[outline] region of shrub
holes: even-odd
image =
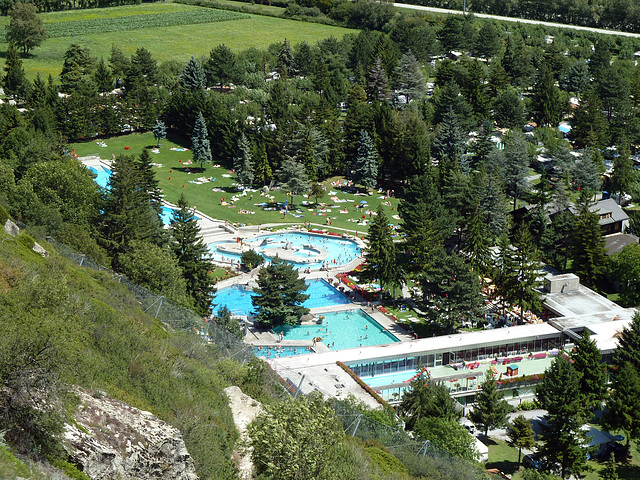
[[[264,258],[259,254],[253,250],[248,250],[242,254],[241,258],[241,262],[249,271],[255,267],[264,263]]]
[[[0,224],[3,225],[5,224],[7,220],[11,218],[9,214],[5,208],[1,205],[0,206]]]
[[[35,239],[28,234],[24,232],[21,232],[17,237],[17,241],[29,249],[33,249],[33,248],[35,244]]]
[[[518,410],[525,411],[533,410],[541,408],[536,399],[529,401],[522,401],[517,407]]]

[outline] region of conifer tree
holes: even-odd
[[[389,93],[389,82],[385,71],[382,66],[380,57],[378,56],[369,74],[369,79],[368,83],[370,96],[380,102],[386,101]]]
[[[238,72],[236,57],[234,53],[225,44],[220,44],[210,52],[210,56],[206,63],[204,68],[206,73],[207,80],[209,85],[219,85],[221,93],[224,86],[234,80]]]
[[[211,163],[212,158],[206,123],[202,112],[198,112],[191,139],[192,143],[193,159],[200,164],[200,168],[204,168],[204,163]]]
[[[162,191],[159,187],[159,182],[155,176],[155,172],[153,168],[151,156],[148,149],[143,149],[139,157],[136,158],[135,165],[139,181],[140,189],[148,195],[149,202],[154,210],[159,214],[162,212]]]
[[[164,122],[159,119],[157,119],[155,124],[152,130],[154,137],[157,141],[157,146],[160,146],[160,142],[166,138],[166,128]]]
[[[580,190],[588,193],[590,197],[600,190],[602,186],[601,175],[595,158],[595,154],[588,150],[583,152],[582,157],[575,163],[571,173],[574,183],[578,188]]]
[[[293,76],[295,72],[295,65],[293,53],[289,41],[285,38],[278,52],[277,66],[276,69],[279,74],[281,78],[285,79],[289,78]]]
[[[404,391],[401,404],[398,409],[406,423],[407,429],[412,430],[416,423],[421,419],[434,417],[448,420],[457,421],[460,416],[455,406],[455,401],[450,395],[448,390],[443,383],[431,380],[422,370],[411,382],[411,388]]]
[[[310,296],[303,293],[309,287],[305,282],[304,278],[300,278],[298,270],[288,263],[276,257],[267,267],[261,269],[258,275],[257,286],[254,290],[255,294],[252,298],[252,303],[255,308],[256,321],[264,326],[294,325],[299,322],[301,316],[308,313],[309,309],[301,306]]]
[[[564,108],[559,89],[555,85],[555,79],[553,73],[547,65],[543,64],[539,78],[534,90],[535,92],[533,100],[533,109],[534,119],[541,125],[550,126],[554,127],[561,121]]]
[[[366,131],[362,130],[360,134],[360,139],[358,143],[358,154],[356,159],[354,183],[363,185],[367,189],[375,187],[377,182],[379,156],[372,139]]]
[[[613,193],[618,194],[618,203],[620,203],[624,193],[632,192],[636,182],[636,177],[633,168],[633,162],[630,157],[630,153],[626,146],[619,149],[619,156],[615,157],[613,161],[614,163],[610,183],[610,191]]]
[[[117,268],[117,255],[127,251],[129,242],[134,240],[147,241],[157,245],[162,244],[164,240],[163,227],[155,201],[150,197],[148,180],[142,178],[139,162],[134,156],[119,155],[111,164],[112,172],[106,194],[102,216],[102,232],[106,247],[115,261],[114,267]]]
[[[425,79],[420,70],[420,65],[413,54],[410,50],[403,55],[396,69],[396,75],[398,79],[398,87],[399,91],[405,94],[408,103],[412,100],[416,100],[424,96],[426,89],[426,84]]]
[[[617,472],[617,468],[616,464],[615,453],[611,452],[609,458],[606,463],[605,467],[601,470],[600,475],[601,480],[619,480],[619,476]]]
[[[96,69],[93,75],[93,79],[97,86],[99,92],[101,93],[112,92],[114,83],[113,74],[110,68],[106,64],[103,58],[100,58],[96,67]]]
[[[477,394],[475,400],[475,405],[469,413],[469,419],[480,429],[484,431],[484,435],[487,436],[489,429],[492,429],[505,426],[508,422],[507,415],[511,408],[497,387],[497,382],[490,370],[485,373],[485,378],[481,386],[481,390]]]
[[[208,257],[209,253],[208,247],[201,238],[197,220],[183,193],[177,203],[179,209],[174,211],[170,224],[170,229],[173,240],[171,247],[178,260],[178,264],[182,269],[187,285],[187,293],[192,297],[197,312],[201,315],[208,315],[211,310],[211,302],[216,290],[210,274],[214,267]]]
[[[465,244],[464,249],[468,255],[469,260],[476,273],[480,274],[486,271],[490,263],[491,255],[489,248],[489,239],[484,212],[480,205],[479,199],[476,197],[470,218],[466,225],[467,225],[465,236]]]
[[[578,216],[576,220],[576,226],[573,237],[574,243],[572,251],[573,268],[583,284],[589,286],[594,286],[599,280],[604,271],[607,258],[598,217],[597,215],[590,210],[587,195],[582,195]]]
[[[310,183],[304,165],[295,158],[285,154],[285,158],[281,164],[281,166],[276,172],[276,176],[281,187],[285,191],[294,194],[304,194],[308,192],[310,188]]]
[[[546,371],[543,379],[536,390],[536,397],[542,408],[548,412],[544,417],[546,421],[542,436],[543,444],[540,451],[545,460],[545,464],[551,469],[557,467],[560,472],[560,477],[564,479],[573,475],[579,475],[585,470],[586,464],[587,442],[585,432],[581,428],[586,419],[586,406],[580,390],[580,376],[568,359],[558,356]]]
[[[387,216],[382,205],[379,205],[373,221],[369,226],[367,241],[367,246],[364,254],[366,261],[365,266],[361,274],[362,278],[371,281],[378,280],[382,291],[388,290],[395,298],[394,291],[401,282],[397,256],[397,248],[393,241],[391,229],[389,228]]]
[[[186,90],[195,91],[204,89],[206,85],[206,78],[205,73],[200,63],[196,60],[194,56],[191,56],[190,60],[188,61],[180,75],[180,83]]]
[[[513,197],[513,210],[517,210],[517,200],[531,187],[527,178],[529,163],[529,158],[526,141],[522,133],[516,131],[512,131],[505,140],[504,154],[505,158],[503,177],[507,193]]]
[[[245,134],[242,132],[240,137],[238,140],[238,144],[235,157],[234,155],[233,163],[237,178],[240,183],[244,185],[252,185],[254,177],[252,163],[251,147]]]
[[[463,157],[466,152],[466,147],[464,139],[464,134],[461,128],[456,115],[452,109],[449,109],[445,116],[432,144],[432,155],[437,160],[440,177],[441,188],[445,180],[452,172],[456,172],[462,168]],[[469,173],[468,167],[464,173]]]
[[[28,90],[28,81],[25,75],[22,61],[19,53],[14,43],[10,43],[6,53],[6,58],[4,68],[6,73],[2,79],[2,84],[5,94],[9,95],[19,100],[22,100],[26,99]]]
[[[530,449],[535,445],[534,432],[529,420],[522,415],[517,415],[508,426],[507,434],[511,445],[517,447],[519,452],[518,461],[518,465],[520,465],[521,459],[521,453],[523,448]]]
[[[593,409],[600,409],[606,392],[606,381],[604,369],[604,365],[602,362],[602,355],[594,340],[590,338],[589,330],[585,329],[581,335],[580,339],[575,342],[575,348],[571,355],[574,368],[580,375],[580,389],[587,407]]]
[[[605,413],[604,422],[608,429],[615,430],[624,430],[626,439],[626,451],[628,455],[631,438],[637,441],[640,437],[640,376],[636,367],[632,363],[625,361],[621,363],[618,361],[617,368],[611,378],[610,394],[607,399]]]
[[[613,357],[613,364],[619,367],[625,363],[629,363],[640,373],[640,312],[636,311],[633,315],[630,325],[623,327],[622,331],[618,339],[618,346],[615,351]]]
[[[261,145],[258,150],[258,153],[255,157],[256,159],[254,163],[254,180],[256,184],[266,185],[272,180],[273,176],[272,170],[268,160],[267,153],[264,145]]]

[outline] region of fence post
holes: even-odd
[[[84,254],[82,254],[80,259],[79,266],[82,266],[85,258],[86,258],[86,255]]]
[[[158,318],[158,315],[163,302],[164,296],[161,296],[160,299],[158,307],[156,311],[155,318]]]
[[[298,398],[297,397],[299,393],[302,386],[304,380],[306,376],[304,373],[297,388],[294,396],[294,400]]]

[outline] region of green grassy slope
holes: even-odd
[[[79,385],[91,391],[104,391],[109,395],[144,410],[148,410],[180,429],[201,479],[227,479],[236,478],[230,455],[237,436],[223,387],[234,384],[263,401],[270,401],[262,386],[262,368],[259,363],[248,363],[244,367],[219,355],[216,347],[202,344],[199,337],[189,332],[174,333],[158,321],[140,310],[140,303],[111,274],[81,268],[70,264],[47,245],[52,257],[44,259],[1,231],[0,236],[0,329],[4,332],[0,341],[0,359],[5,365],[22,353],[37,348],[38,342],[47,342],[46,358],[41,361],[52,362],[61,385]],[[12,437],[8,428],[7,439]]]
[[[78,23],[79,33],[46,40],[43,45],[32,50],[31,54],[23,60],[26,76],[32,79],[39,73],[45,78],[50,74],[57,76],[61,70],[65,51],[74,43],[90,49],[93,55],[108,59],[113,45],[118,46],[128,57],[141,47],[148,49],[159,63],[173,59],[185,63],[192,56],[207,56],[214,47],[223,43],[236,52],[251,47],[264,48],[272,43],[282,42],[286,38],[293,44],[305,41],[313,43],[330,36],[341,37],[352,30],[344,28],[257,15],[238,14],[213,10],[217,14],[238,15],[239,19],[218,22],[142,28],[129,30],[85,34]],[[44,21],[59,30],[66,28],[61,23],[79,21],[99,22],[114,19],[124,23],[132,21],[131,16],[144,16],[192,11],[213,12],[206,8],[166,3],[159,3],[99,9],[58,12],[42,14]],[[4,31],[9,18],[0,16],[0,30]],[[4,60],[7,44],[0,42],[0,58]]]

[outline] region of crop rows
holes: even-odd
[[[153,14],[131,15],[126,17],[71,21],[65,22],[45,23],[48,38],[57,38],[100,33],[123,31],[147,28],[209,23],[246,18],[246,15],[233,12],[203,8],[199,9]]]

